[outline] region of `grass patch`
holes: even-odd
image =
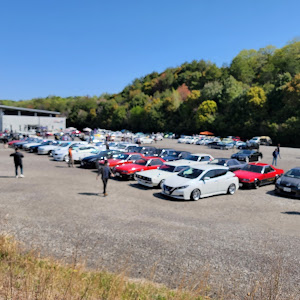
[[[104,271],[88,271],[83,264],[79,263],[75,256],[72,264],[65,264],[51,258],[41,258],[38,252],[30,251],[25,251],[13,238],[1,235],[0,238],[0,299],[11,300],[35,299],[48,300],[73,299],[71,300],[84,299],[149,299],[153,300],[176,299],[182,299],[186,300],[193,299],[201,300],[210,298],[206,295],[207,287],[203,288],[198,286],[193,289],[188,291],[183,289],[173,290],[169,289],[164,286],[153,284],[155,283],[134,281],[127,278],[124,273],[114,274]]]

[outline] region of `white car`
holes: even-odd
[[[177,160],[183,164],[188,165],[189,165],[193,164],[198,163],[206,164],[214,159],[211,155],[207,154],[199,153],[195,153],[197,154],[189,154],[185,159]]]
[[[55,141],[53,141],[53,144],[45,145],[42,146],[42,145],[38,147],[38,154],[41,155],[52,155],[52,151],[56,149],[59,146],[63,144],[63,143]]]
[[[186,200],[192,200],[196,201],[201,198],[215,195],[228,193],[232,195],[239,187],[239,181],[235,174],[229,171],[228,168],[220,166],[204,165],[192,165],[191,167],[180,172],[176,175],[167,178],[163,184],[162,189],[163,194],[177,199]]]
[[[189,144],[196,144],[196,143],[198,140],[199,139],[195,137],[191,137],[185,140],[187,141],[184,143]]]
[[[90,156],[94,154],[96,155],[100,150],[96,147],[91,145],[84,145],[82,146],[81,146],[72,150],[72,157],[74,162],[79,162],[84,158]],[[70,161],[68,155],[65,159],[66,162]]]
[[[162,187],[163,182],[169,177],[183,170],[183,169],[187,169],[189,167],[187,165],[183,165],[180,161],[173,161],[171,162],[167,162],[162,165],[157,169],[150,170],[138,172],[136,173],[135,178],[138,182],[140,184],[149,187]]]
[[[141,144],[152,144],[154,141],[155,140],[150,137],[142,136],[137,138],[136,137],[135,142],[137,142],[139,140]]]
[[[79,146],[82,145],[86,144],[88,143],[83,141],[79,142],[71,141],[73,142],[67,142],[63,143],[52,152],[52,156],[54,160],[59,161],[63,161],[67,159],[68,155],[68,151],[71,146],[73,150],[74,149]]]
[[[189,136],[181,136],[178,140],[177,142],[180,143],[186,143],[188,139],[191,139],[193,137]]]

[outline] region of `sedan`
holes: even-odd
[[[126,164],[130,164],[144,157],[145,156],[139,153],[123,153],[115,158],[109,159],[108,160],[108,164],[110,168],[113,168],[117,166]],[[104,160],[99,160],[99,165],[103,165],[104,164]]]
[[[238,170],[242,168],[247,164],[245,163],[243,163],[235,159],[221,158],[216,158],[210,162],[209,163],[209,164],[225,166],[226,167],[228,167],[231,172]]]
[[[81,162],[80,167],[84,168],[88,168],[93,169],[98,168],[98,162],[99,160],[110,159],[118,158],[123,152],[116,150],[107,150],[105,151],[98,151],[97,154],[86,157],[81,160]]]
[[[277,180],[275,184],[275,192],[278,194],[300,198],[300,167],[297,167],[290,170]]]
[[[120,165],[114,168],[113,171],[115,174],[117,176],[129,178],[133,178],[136,172],[147,170],[157,169],[160,166],[165,162],[162,158],[158,157],[145,157],[136,161],[135,162],[135,163]]]
[[[239,186],[238,178],[225,167],[208,165],[193,165],[188,168],[171,177],[167,178],[164,183],[162,189],[162,194],[181,200],[198,200],[201,198],[221,194],[234,194]]]
[[[240,170],[234,171],[235,175],[239,178],[240,186],[245,186],[257,188],[263,185],[275,183],[275,181],[285,172],[281,169],[278,169],[271,165],[262,163],[250,163]]]
[[[261,160],[263,156],[262,153],[255,150],[242,150],[232,155],[231,158],[246,162],[246,163],[255,161],[259,161]]]

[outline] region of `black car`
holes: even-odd
[[[237,147],[238,149],[251,150],[256,149],[258,150],[260,145],[258,143],[252,142],[248,142],[245,144],[241,145]]]
[[[99,153],[95,155],[83,158],[81,161],[81,163],[80,167],[85,168],[94,169],[98,168],[98,162],[99,160],[108,159],[114,158],[121,154],[125,153],[117,150],[105,150],[107,151],[102,151]]]
[[[259,161],[261,160],[263,156],[262,153],[255,150],[242,150],[237,153],[234,154],[230,157],[233,159],[237,159],[237,160],[246,162],[246,163],[255,161]]]
[[[172,161],[181,159],[185,159],[187,156],[191,154],[190,152],[186,151],[174,151],[168,154],[170,155],[162,157],[165,161]]]
[[[233,146],[231,146],[231,144],[220,142],[210,142],[212,143],[208,143],[207,146],[212,149],[216,149],[227,150],[231,148],[233,148]]]
[[[216,158],[209,162],[209,164],[225,166],[226,167],[228,167],[231,172],[238,170],[244,167],[247,163],[245,163],[241,162],[236,159],[224,158]]]
[[[275,184],[275,191],[278,195],[279,194],[300,198],[300,167],[296,167],[288,171],[284,174],[278,179],[277,180]]]

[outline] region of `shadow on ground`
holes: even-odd
[[[0,178],[15,178],[15,176],[0,176]]]
[[[282,214],[293,215],[299,215],[300,217],[300,212],[293,211],[290,211],[286,212],[281,212]]]
[[[95,193],[85,192],[81,192],[83,193],[78,193],[79,195],[90,196],[98,196],[99,194],[100,193]]]

